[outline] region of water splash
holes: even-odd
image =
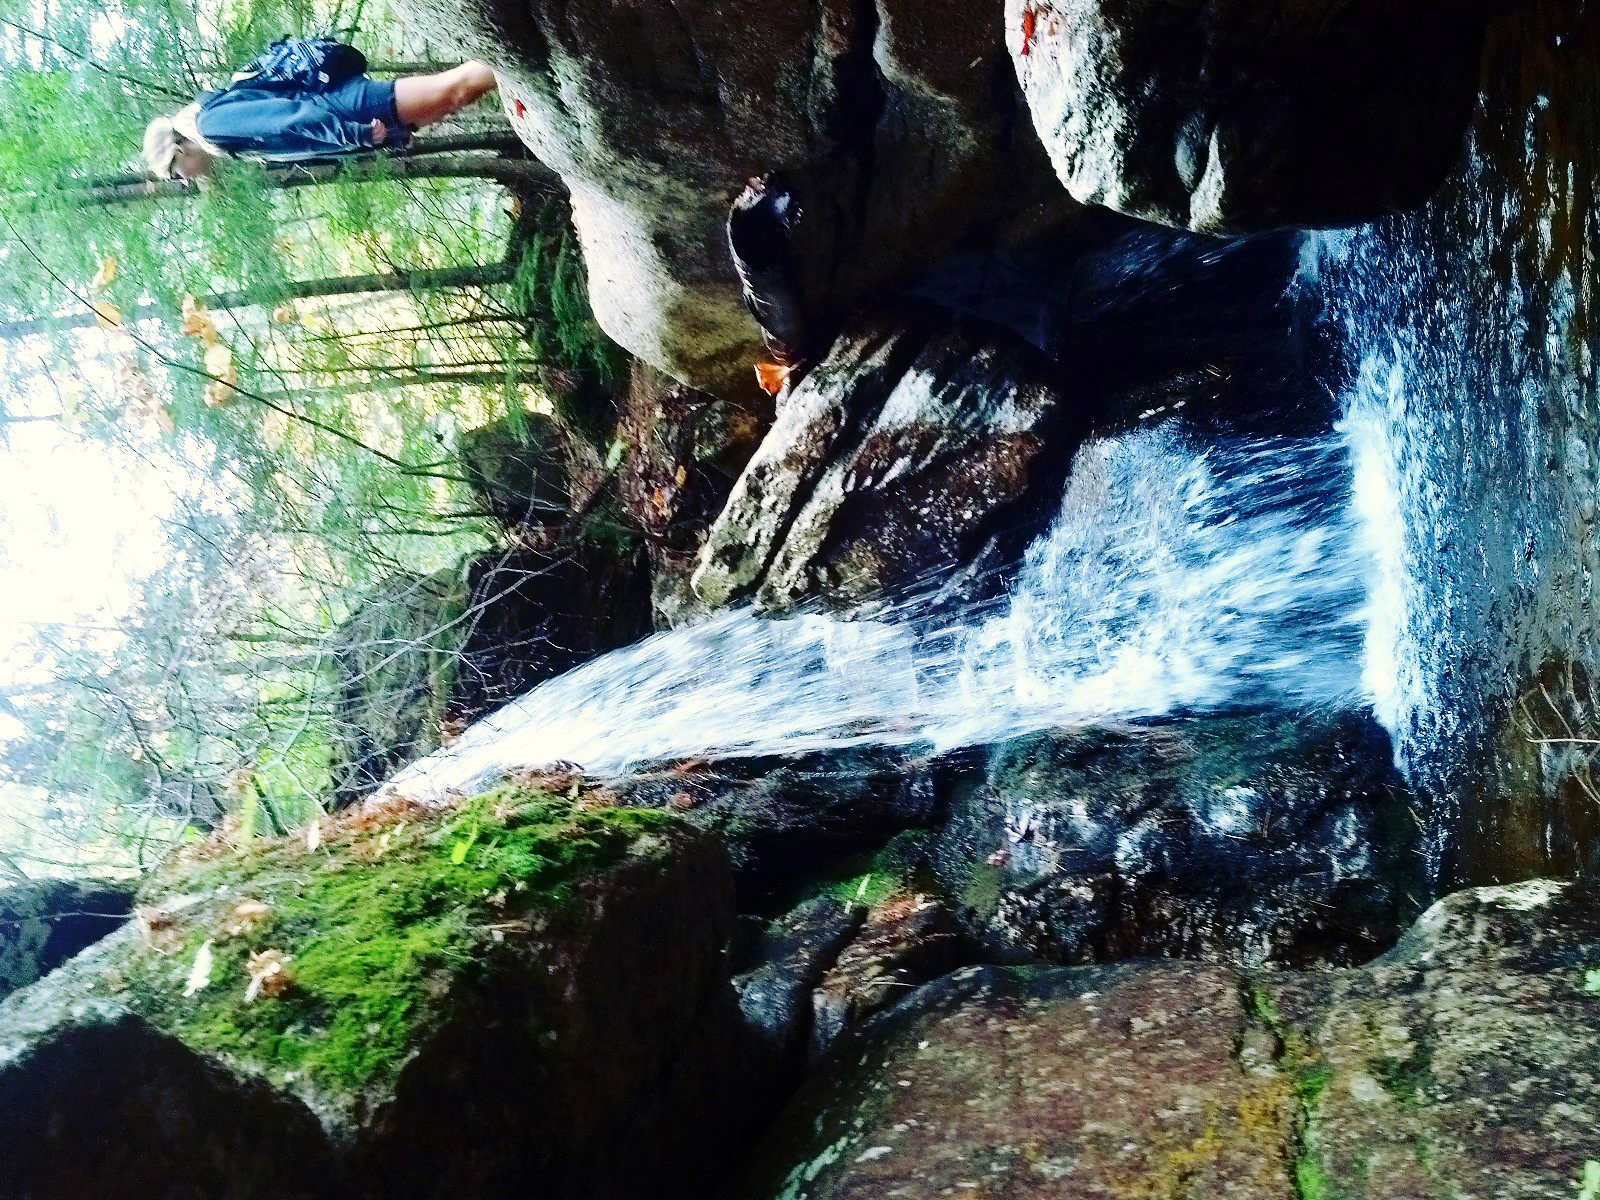
[[[456,743],[400,772],[390,786],[413,795],[466,790],[513,769],[567,761],[606,775],[649,760],[707,754],[792,753],[865,743],[951,748],[988,743],[1035,729],[1089,721],[1281,702],[1340,702],[1359,694],[1365,584],[1372,567],[1350,505],[1350,460],[1343,439],[1225,438],[1198,445],[1171,423],[1089,443],[1080,450],[1058,517],[1027,554],[1017,582],[1006,600],[930,623],[913,603],[885,620],[844,622],[813,615],[770,621],[739,610],[648,639],[553,679],[469,729]]]

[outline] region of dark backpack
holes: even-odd
[[[329,37],[320,36],[309,38],[285,38],[275,42],[233,76],[233,83],[247,86],[315,93],[333,90],[367,71],[367,59],[358,49]]]

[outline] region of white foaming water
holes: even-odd
[[[1198,445],[1169,424],[1090,443],[1079,452],[1059,516],[1029,552],[1006,599],[929,625],[912,603],[884,620],[846,622],[812,615],[771,621],[745,611],[724,612],[698,625],[662,633],[551,680],[469,729],[457,742],[399,772],[389,787],[419,797],[475,787],[510,770],[567,761],[604,776],[646,761],[707,754],[792,753],[864,743],[922,745],[938,750],[984,744],[1043,727],[1261,704],[1339,702],[1359,695],[1366,580],[1372,573],[1351,513],[1349,456],[1341,439],[1225,438]]]

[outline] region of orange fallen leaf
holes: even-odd
[[[755,369],[758,385],[768,395],[776,396],[781,392],[787,380],[790,368],[782,363],[767,361],[755,363]]]

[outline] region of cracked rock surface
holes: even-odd
[[[1365,967],[1312,975],[1248,974],[1212,965],[1135,962],[1100,968],[969,968],[928,985],[846,1041],[779,1120],[741,1194],[795,1200],[895,1197],[1228,1197],[1244,1200],[1358,1196],[1370,1200],[1570,1198],[1581,1188],[1600,1122],[1600,1000],[1587,986],[1600,955],[1600,892],[1593,883],[1539,882],[1458,893],[1434,905],[1392,953]]]

